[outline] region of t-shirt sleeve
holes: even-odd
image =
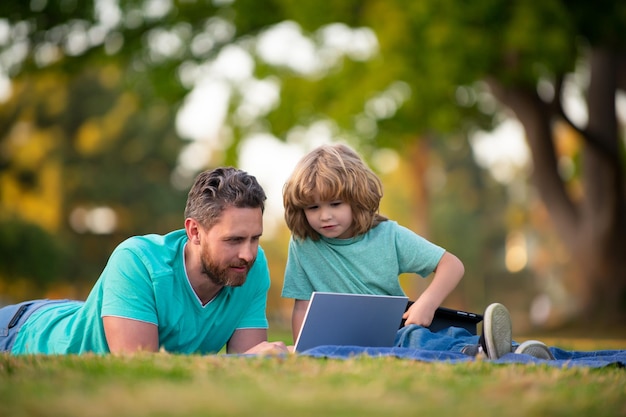
[[[396,245],[398,257],[398,261],[400,268],[400,272],[411,272],[416,273],[425,278],[431,274],[436,268],[444,253],[445,249],[431,242],[407,228],[397,224],[396,237]]]
[[[290,298],[302,300],[309,300],[314,290],[314,288],[304,269],[301,265],[299,261],[300,252],[298,243],[292,237],[289,243],[287,263],[286,265],[283,286],[281,296],[285,298]]]
[[[155,297],[149,271],[137,253],[127,248],[118,248],[112,254],[101,276],[102,282],[102,307],[101,316],[113,316],[127,318],[157,324],[158,320]]]

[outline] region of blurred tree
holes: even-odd
[[[509,298],[500,291],[512,282],[516,282],[519,290],[523,284],[504,269],[501,252],[507,225],[503,213],[509,203],[505,195],[506,189],[491,178],[486,171],[477,166],[471,155],[470,143],[460,134],[445,141],[425,137],[406,148],[406,154],[401,157],[399,168],[381,175],[385,188],[381,211],[400,223],[420,233],[458,256],[465,264],[466,276],[445,304],[474,311],[479,311],[495,299],[506,302]],[[418,279],[409,275],[402,280],[408,296],[417,297],[431,281]]]
[[[24,245],[16,245],[8,237],[22,234],[27,238],[33,228],[55,238],[41,239],[39,247],[55,241],[73,255],[63,268],[50,268],[44,285],[31,288],[36,296],[44,295],[54,281],[60,279],[78,284],[95,280],[114,246],[129,235],[155,232],[163,233],[181,226],[186,190],[195,173],[179,165],[179,155],[184,143],[176,132],[176,112],[190,85],[179,72],[185,61],[203,62],[232,39],[232,24],[215,15],[211,2],[186,2],[184,7],[169,2],[100,0],[83,2],[7,1],[0,3],[0,183],[1,220],[17,218],[21,221],[6,220],[0,225],[5,231],[0,237],[11,251],[2,254],[14,256]],[[51,261],[31,250],[22,250],[20,262],[32,268],[19,268],[8,262],[0,272],[0,285],[24,278],[44,283],[38,272]],[[52,245],[45,251],[39,251],[41,255],[54,253]]]
[[[0,219],[0,277],[13,277],[10,281],[0,280],[0,292],[5,298],[9,293],[21,297],[27,297],[37,288],[46,288],[51,282],[58,278],[65,265],[68,255],[62,246],[62,242],[57,241],[44,229],[34,224],[25,222],[18,218]],[[33,262],[33,259],[41,259],[41,262]],[[6,300],[0,300],[0,304]]]
[[[15,80],[47,72],[86,75],[110,62],[121,73],[117,89],[130,91],[147,115],[155,102],[170,111],[158,119],[171,129],[174,114],[186,93],[223,58],[223,52],[244,53],[255,59],[254,76],[267,84],[280,86],[280,100],[255,116],[245,111],[247,84],[231,78],[232,96],[225,123],[230,127],[224,161],[235,164],[238,147],[250,134],[268,132],[288,141],[296,140],[302,127],[329,125],[337,137],[356,143],[365,154],[377,147],[394,147],[407,154],[422,137],[438,139],[499,124],[506,108],[523,123],[533,159],[533,181],[572,259],[583,273],[578,295],[586,318],[626,309],[626,258],[621,240],[625,232],[623,154],[615,107],[616,91],[625,89],[624,37],[626,3],[606,0],[597,3],[551,0],[540,2],[489,0],[461,3],[453,1],[350,0],[322,3],[310,0],[164,1],[99,0],[92,2],[4,1],[0,5],[0,65],[5,75]],[[576,69],[586,65],[589,81],[585,86],[588,108],[587,124],[573,123],[563,110],[564,92]],[[559,155],[555,148],[557,120],[575,131],[582,144],[573,179],[565,181],[559,169]],[[99,129],[109,123],[82,120],[68,136],[77,146],[77,157],[112,149],[125,143],[121,140],[99,141]],[[275,55],[281,46],[268,40],[277,29],[299,32],[305,39],[287,54]],[[568,187],[573,180],[580,180],[580,194],[573,195]],[[6,134],[16,126],[11,123],[0,126]],[[116,98],[101,106],[115,108]],[[95,183],[87,184],[83,191],[95,190]],[[237,69],[247,68],[245,59]],[[504,106],[498,108],[493,96]]]
[[[353,88],[344,89],[317,108],[348,127],[354,120],[344,116],[357,114],[358,110],[353,108],[344,113],[341,106],[356,105],[355,95],[366,101],[397,81],[404,81],[413,95],[389,117],[370,112],[370,120],[379,126],[373,138],[376,144],[402,148],[403,144],[415,141],[419,134],[439,135],[460,130],[468,132],[497,125],[505,114],[514,115],[524,127],[533,162],[532,183],[541,198],[560,237],[578,271],[579,282],[569,287],[580,308],[577,314],[590,320],[616,318],[615,313],[626,313],[626,246],[622,241],[626,231],[623,130],[619,128],[616,105],[617,93],[626,89],[626,3],[609,0],[595,2],[550,0],[539,2],[489,0],[466,3],[451,1],[345,1],[338,5],[321,5],[314,1],[278,0],[287,16],[310,31],[336,21],[372,28],[377,35],[381,52],[363,68],[346,63],[340,73],[329,74],[330,79],[346,76]],[[575,132],[581,143],[573,177],[565,178],[556,144],[563,125]],[[575,121],[565,110],[566,92],[581,89],[586,100],[587,121]],[[581,83],[572,82],[581,73],[589,77]],[[572,192],[572,181],[580,181],[579,192]],[[299,107],[290,103],[290,112]]]
[[[31,296],[42,296],[57,282],[62,281],[89,286],[97,277],[114,246],[129,235],[153,232],[166,232],[181,225],[185,193],[172,188],[170,181],[182,143],[175,133],[173,123],[174,117],[166,104],[153,102],[142,109],[142,98],[131,92],[124,93],[120,86],[121,74],[114,64],[75,73],[72,77],[50,70],[20,78],[12,85],[15,93],[0,109],[0,123],[6,132],[2,139],[2,159],[0,199],[3,209],[0,238],[4,267],[0,269],[0,283],[29,278],[41,285],[33,287]]]

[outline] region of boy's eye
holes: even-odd
[[[334,207],[338,206],[342,204],[342,201],[333,201],[335,202],[331,202],[330,205]]]
[[[316,205],[312,205],[307,207],[306,206],[305,210],[313,210],[318,208],[318,206]]]

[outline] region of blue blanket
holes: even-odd
[[[325,345],[310,349],[301,353],[301,355],[320,358],[343,359],[364,355],[375,357],[386,356],[428,362],[438,362],[459,363],[471,361],[476,359],[461,353],[446,351],[434,351],[401,347],[379,348],[348,346]],[[509,353],[496,360],[488,360],[492,363],[503,363],[543,364],[556,367],[589,367],[596,368],[609,366],[626,367],[626,350],[573,351],[568,351],[553,347],[549,347],[556,360],[546,360],[538,359],[528,355]]]

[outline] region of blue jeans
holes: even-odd
[[[398,330],[395,341],[395,346],[426,350],[439,351],[461,352],[466,346],[473,345],[475,346],[479,344],[479,336],[472,334],[468,330],[458,327],[449,327],[433,333],[430,329],[412,324]]]
[[[39,300],[32,300],[23,302],[18,304],[10,305],[0,308],[0,352],[11,352],[18,334],[21,328],[30,316],[41,307],[61,302],[66,302],[69,300],[54,300],[43,299]]]

